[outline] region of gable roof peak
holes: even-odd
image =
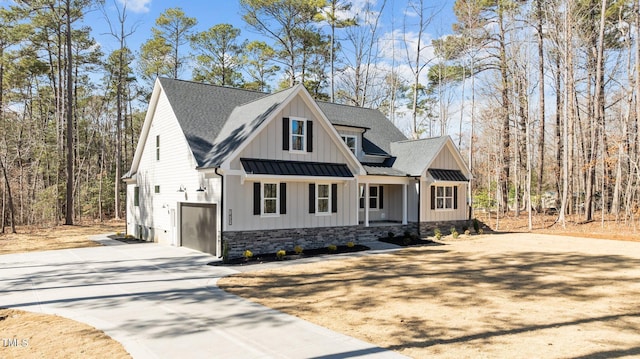
[[[395,141],[395,143],[413,143],[423,141],[433,141],[450,139],[450,135],[441,135],[443,136],[430,137],[426,138],[412,139],[403,140],[399,141]]]
[[[269,95],[270,93],[262,91],[226,85],[218,85],[209,83],[192,81],[188,80],[171,78],[167,77],[158,77],[157,80],[159,80],[161,84],[169,82],[180,82],[184,84],[187,84],[207,87],[223,89],[229,89],[241,91],[249,93],[253,93],[259,95]]]

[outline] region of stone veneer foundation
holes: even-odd
[[[242,257],[244,251],[248,249],[255,253],[274,253],[281,249],[291,251],[297,245],[304,249],[323,248],[330,244],[339,245],[344,245],[349,242],[357,243],[374,241],[381,237],[386,237],[390,231],[397,235],[401,235],[407,231],[415,234],[420,226],[420,236],[426,236],[432,234],[433,229],[439,228],[447,235],[449,229],[454,225],[461,233],[464,226],[472,228],[470,221],[454,221],[452,222],[429,222],[403,224],[377,225],[367,227],[363,225],[351,226],[304,228],[248,231],[232,231],[223,233],[223,239],[228,248],[228,258]]]

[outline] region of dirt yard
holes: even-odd
[[[85,324],[57,316],[0,308],[0,358],[131,358],[122,345],[102,332]],[[124,221],[113,221],[100,224],[86,224],[74,226],[60,226],[48,228],[18,227],[18,234],[0,234],[0,254],[97,246],[99,244],[87,238],[92,235],[124,231]]]
[[[123,347],[101,331],[87,325],[72,320],[57,316],[34,313],[11,309],[0,309],[0,358],[8,358],[100,358],[132,358]]]
[[[621,220],[616,220],[614,216],[609,215],[602,219],[600,211],[594,215],[595,220],[590,222],[585,223],[583,218],[579,215],[567,215],[564,227],[561,223],[557,223],[558,215],[545,215],[541,214],[532,216],[532,232],[537,233],[579,237],[622,240],[631,241],[640,241],[640,223]],[[495,213],[477,213],[477,218],[482,221],[491,229],[500,232],[530,232],[528,226],[528,214],[523,212],[517,218],[512,212],[506,216],[497,218]]]
[[[98,234],[124,232],[126,224],[122,221],[109,221],[101,223],[89,223],[71,226],[57,226],[44,228],[34,227],[17,227],[18,234],[6,233],[0,235],[0,254],[6,254],[35,251],[75,248],[98,246],[99,244],[88,239],[89,236]],[[5,230],[10,230],[10,228],[5,228]]]
[[[218,283],[225,290],[340,332],[415,358],[600,358],[640,356],[640,310],[638,306],[640,295],[640,243],[527,234],[495,234],[447,241],[446,245],[405,249],[393,253],[291,266],[272,270],[246,273],[221,279]]]

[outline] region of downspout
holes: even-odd
[[[218,258],[222,257],[224,250],[223,230],[224,224],[224,177],[222,174],[218,173],[219,167],[215,167],[214,171],[216,175],[220,176],[221,182],[220,205],[220,235],[221,253],[218,257]]]
[[[422,214],[420,213],[421,207],[421,190],[422,184],[420,178],[421,177],[414,177],[418,182],[418,191],[417,210],[417,232],[418,236],[421,236],[420,215]]]

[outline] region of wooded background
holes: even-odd
[[[234,25],[220,23],[201,33],[194,30],[198,20],[178,8],[167,8],[157,19],[147,41],[138,49],[127,48],[127,40],[137,29],[129,22],[127,8],[114,0],[107,5],[117,7],[117,16],[108,17],[102,0],[14,0],[0,8],[0,167],[2,199],[1,228],[18,225],[44,225],[123,217],[124,187],[120,179],[130,166],[154,79],[163,76],[271,92],[302,82],[316,99],[380,109],[412,139],[451,134],[474,173],[471,197],[474,207],[518,215],[555,209],[562,224],[569,214],[590,222],[599,213],[632,224],[637,220],[639,179],[638,116],[640,112],[640,0],[456,0],[454,6],[456,21],[451,34],[432,40],[427,29],[440,10],[430,1],[408,0],[404,19],[396,19],[391,39],[380,31],[381,15],[388,5],[385,0],[359,2],[357,12],[348,0],[239,0],[246,27],[265,40],[246,40]],[[102,11],[118,49],[104,54],[87,27],[79,25],[88,11]]]

